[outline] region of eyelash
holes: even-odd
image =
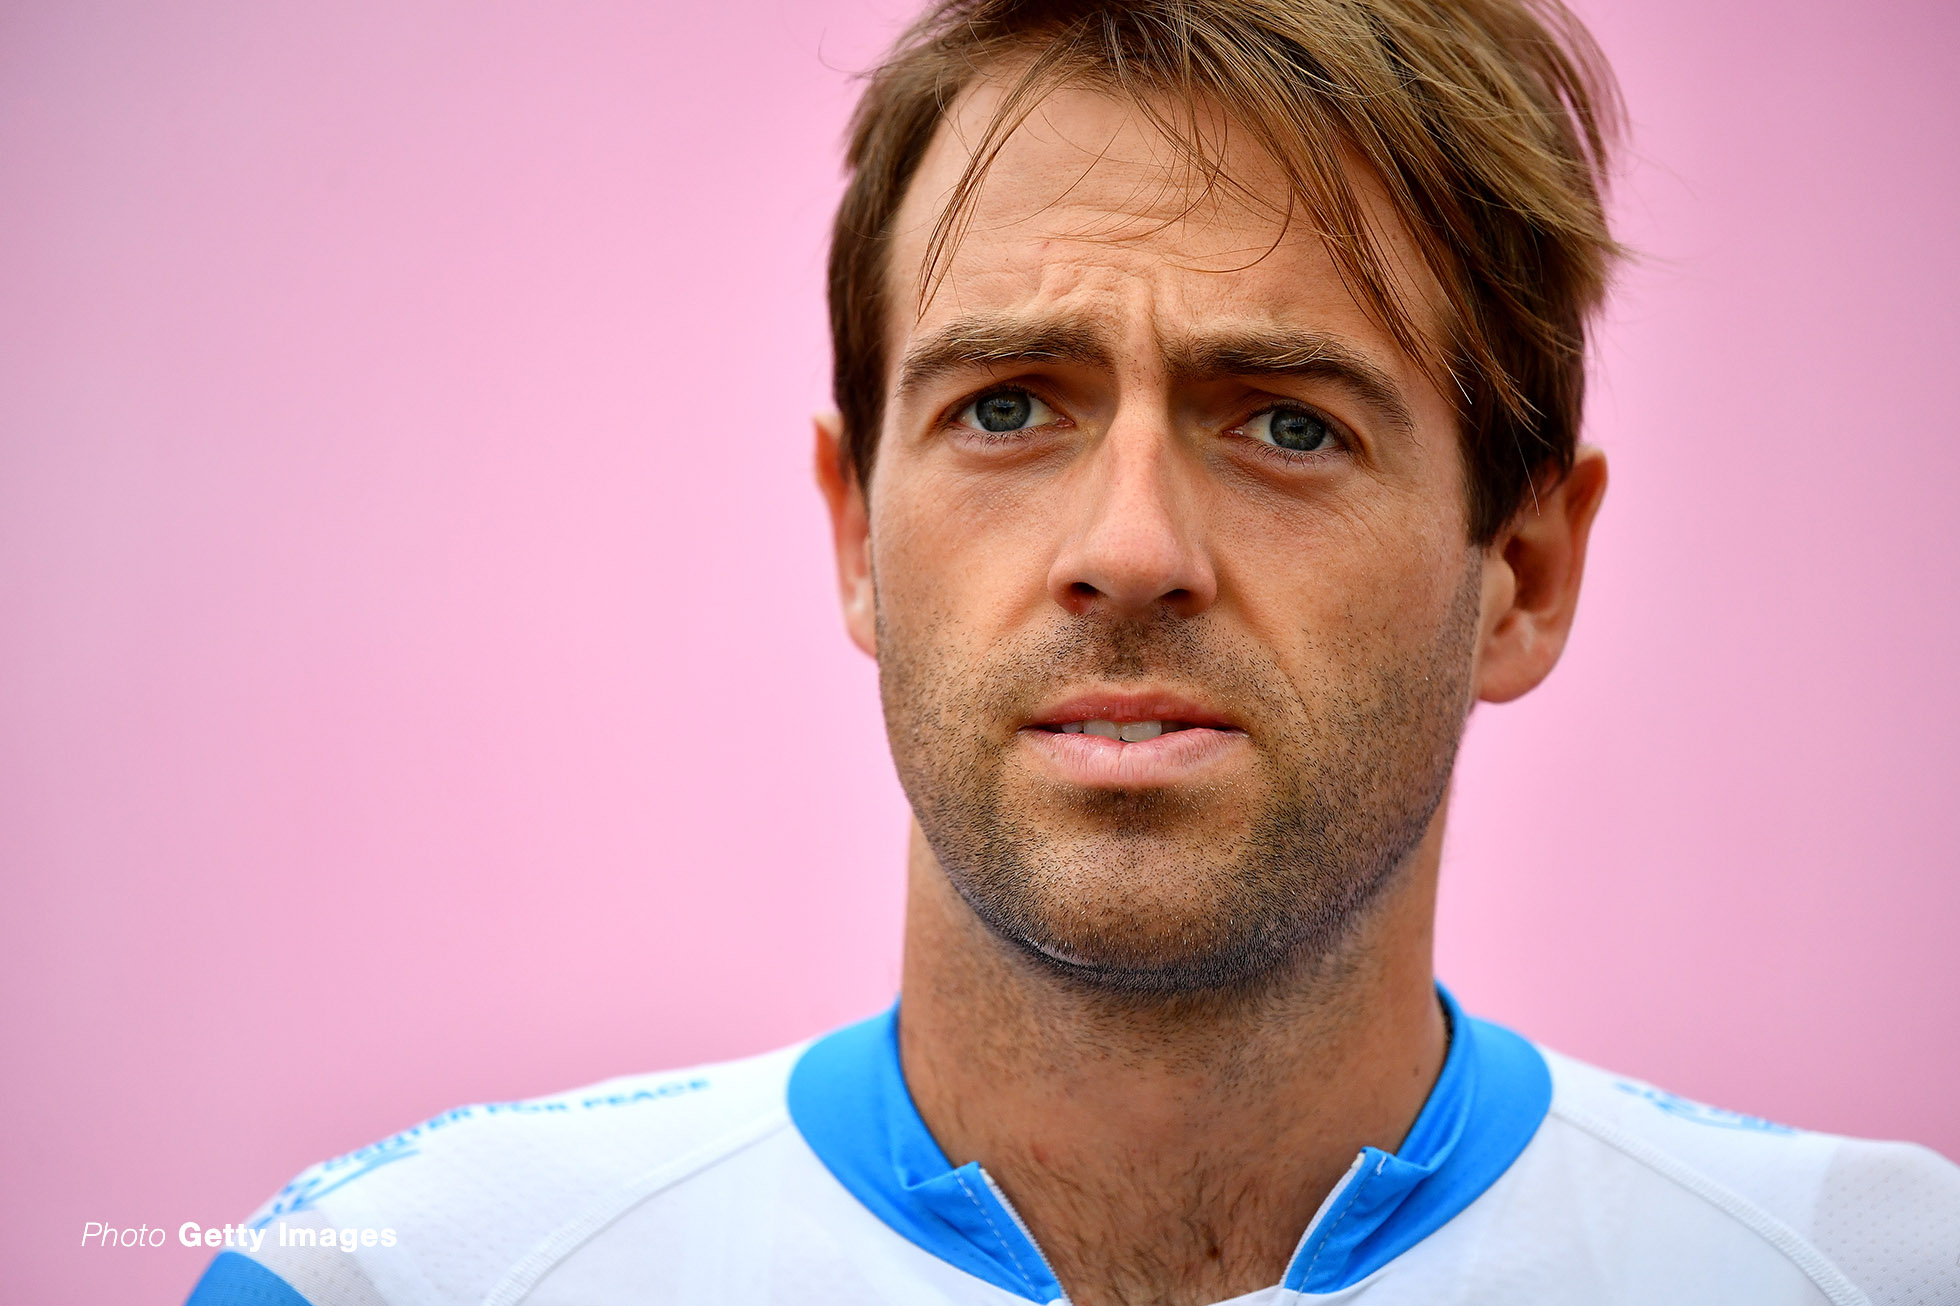
[[[1060,414],[1059,407],[1029,387],[1017,385],[992,386],[957,400],[948,410],[941,424],[948,429],[956,430],[964,437],[990,445],[998,445],[1018,442],[1033,433],[1050,427],[1069,424],[1067,419]],[[964,411],[993,396],[1024,396],[1048,409],[1056,415],[1051,421],[1013,431],[993,432],[957,420]]]
[[[1014,443],[1034,432],[1058,425],[1068,425],[1068,419],[1059,415],[1059,407],[1028,387],[1010,385],[992,387],[961,398],[950,407],[942,424],[949,428],[957,428],[963,436],[990,445]],[[1286,449],[1251,436],[1237,437],[1258,455],[1281,466],[1294,467],[1323,458],[1332,453],[1353,448],[1353,441],[1344,425],[1316,406],[1295,400],[1262,404],[1223,430],[1226,435],[1235,432],[1262,415],[1284,411],[1302,412],[1310,415],[1323,424],[1335,445],[1330,449],[1303,451]],[[997,395],[1022,395],[1057,412],[1056,420],[1039,425],[1006,432],[992,432],[957,421],[960,414],[984,400]]]
[[[1262,415],[1289,411],[1308,414],[1323,425],[1332,442],[1331,447],[1317,450],[1291,450],[1248,436],[1239,436],[1256,454],[1282,466],[1293,467],[1323,459],[1334,453],[1354,450],[1354,441],[1343,424],[1316,406],[1295,400],[1264,404],[1228,428],[1228,432],[1237,431]]]

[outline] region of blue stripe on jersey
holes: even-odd
[[[1552,1096],[1552,1078],[1543,1057],[1529,1041],[1503,1027],[1467,1016],[1446,989],[1437,985],[1452,1030],[1449,1050],[1435,1086],[1402,1145],[1394,1155],[1369,1146],[1327,1207],[1327,1213],[1301,1245],[1283,1281],[1285,1288],[1308,1293],[1329,1293],[1354,1285],[1440,1228],[1486,1190],[1524,1150],[1548,1112]]]
[[[306,1299],[283,1279],[253,1259],[234,1251],[225,1251],[216,1256],[191,1293],[185,1306],[310,1306]]]
[[[953,1168],[919,1117],[903,1079],[894,1008],[818,1040],[802,1055],[789,1078],[788,1108],[796,1128],[835,1177],[888,1226],[927,1252],[1027,1301],[1051,1302],[1063,1294],[1037,1248],[994,1194],[976,1162]],[[1549,1111],[1551,1073],[1535,1047],[1507,1029],[1466,1016],[1448,991],[1437,985],[1452,1030],[1449,1051],[1433,1090],[1397,1154],[1368,1148],[1288,1267],[1283,1286],[1296,1291],[1327,1293],[1355,1284],[1438,1229],[1491,1185],[1521,1153]]]
[[[802,1136],[837,1179],[883,1222],[917,1246],[983,1280],[1025,1300],[1048,1303],[1062,1296],[1061,1288],[1016,1219],[999,1203],[976,1161],[953,1168],[919,1116],[904,1081],[897,1041],[897,1006],[881,1015],[825,1036],[804,1052],[790,1073],[787,1109]]]

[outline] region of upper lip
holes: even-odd
[[[1035,710],[1025,724],[1029,726],[1044,727],[1099,720],[1122,722],[1164,721],[1217,729],[1241,729],[1230,717],[1190,696],[1165,689],[1143,687],[1126,689],[1075,690]]]

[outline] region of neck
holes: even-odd
[[[1442,812],[1422,844],[1337,955],[1306,961],[1254,992],[1151,999],[1096,990],[1059,975],[993,935],[959,899],[915,825],[912,836],[900,1040],[907,1083],[922,1117],[953,1165],[977,1159],[1008,1193],[1077,1306],[1195,1306],[1274,1285],[1314,1213],[1365,1145],[1395,1151],[1416,1118],[1441,1068],[1448,1040],[1431,973],[1432,925]]]

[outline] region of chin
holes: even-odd
[[[1039,967],[1071,984],[1108,993],[1167,998],[1176,996],[1231,993],[1261,988],[1279,974],[1290,972],[1302,952],[1297,942],[1261,937],[1220,940],[1216,946],[1193,947],[1190,939],[1160,940],[1075,936],[1068,938],[1009,937],[1012,942]]]
[[[1111,991],[1168,994],[1245,988],[1289,967],[1312,937],[1312,911],[1302,915],[1299,903],[1277,900],[1259,877],[1221,876],[1219,865],[1168,855],[1160,845],[1150,859],[1109,855],[1108,847],[1072,855],[1050,852],[1033,865],[1023,863],[1017,875],[959,884],[962,895],[991,930],[1043,969],[1072,982]]]

